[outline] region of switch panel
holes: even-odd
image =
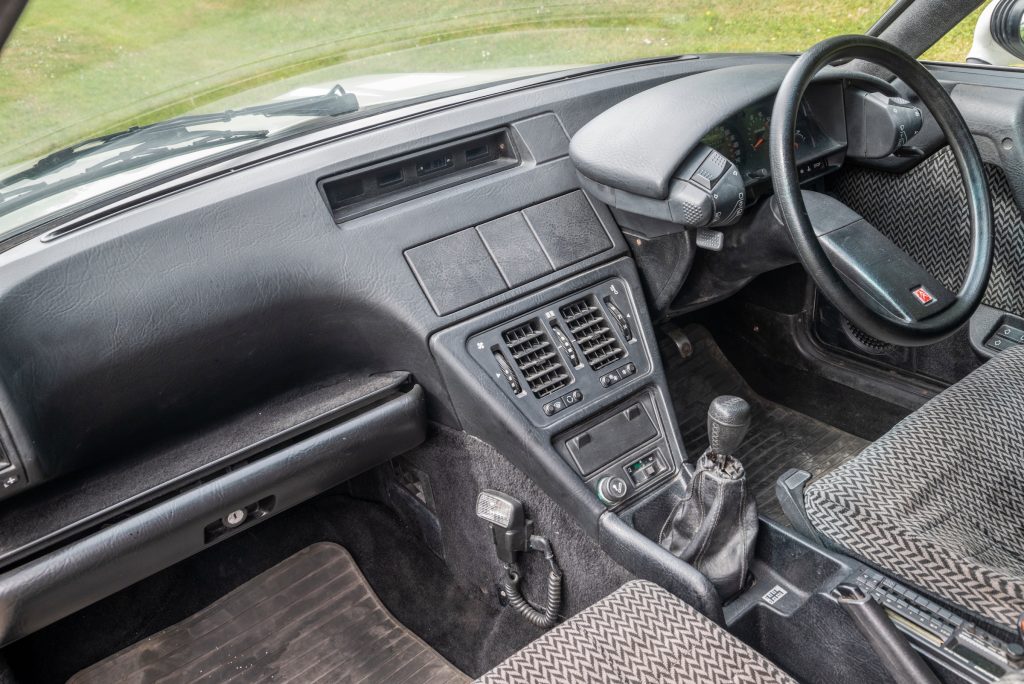
[[[543,408],[545,415],[552,416],[575,404],[582,402],[584,398],[582,393],[578,388],[546,404]]]
[[[650,480],[655,478],[668,468],[659,450],[656,449],[624,467],[626,474],[633,483],[635,487],[640,487]]]
[[[555,444],[563,456],[581,475],[586,483],[606,506],[613,507],[625,505],[670,479],[678,469],[667,442],[667,427],[658,412],[656,400],[650,391],[645,391],[560,437]],[[609,489],[611,483],[625,484],[625,491],[614,492]]]
[[[995,352],[1000,352],[1019,345],[1024,344],[1024,327],[1015,320],[1005,315],[999,324],[989,336],[985,339],[985,347]]]

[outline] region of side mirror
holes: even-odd
[[[1024,63],[1024,31],[1022,25],[1024,18],[1024,0],[994,0],[983,11],[975,28],[973,44],[966,60],[969,63],[984,64],[996,66],[1009,66]]]

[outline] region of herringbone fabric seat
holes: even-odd
[[[833,545],[929,593],[1002,625],[1012,625],[1024,605],[1024,346],[1007,350],[937,396],[851,460],[808,487],[805,498],[808,517],[819,532]]]
[[[615,592],[534,641],[477,681],[481,684],[573,684],[678,683],[735,684],[796,683],[791,678],[765,658],[662,588],[647,581],[631,581]]]

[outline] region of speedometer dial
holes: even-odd
[[[740,164],[742,156],[742,149],[738,138],[734,132],[725,126],[717,126],[708,133],[703,139],[704,144],[708,145],[722,154],[732,162],[738,166]]]
[[[818,146],[818,142],[815,137],[812,129],[808,126],[800,127],[795,128],[794,139],[794,148],[799,153],[806,153],[813,150]]]
[[[745,131],[745,138],[750,147],[750,151],[756,153],[763,151],[767,145],[771,119],[770,113],[762,109],[747,111],[744,117]]]

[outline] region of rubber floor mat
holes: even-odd
[[[787,521],[775,497],[774,488],[778,477],[790,468],[799,468],[812,473],[812,479],[824,475],[859,453],[869,442],[810,417],[769,401],[754,392],[731,364],[704,327],[690,326],[682,330],[693,344],[693,354],[684,360],[672,340],[666,337],[661,340],[661,352],[668,375],[670,391],[688,456],[695,460],[707,447],[706,419],[708,406],[716,396],[728,394],[741,396],[752,405],[752,425],[737,454],[746,469],[748,482],[754,494],[761,514],[783,524]]]
[[[242,683],[251,682],[343,682],[407,684],[469,682],[467,677],[396,620],[381,603],[347,551],[334,543],[322,543],[310,546],[239,587],[200,612],[76,674],[70,681],[76,684],[180,682]]]

